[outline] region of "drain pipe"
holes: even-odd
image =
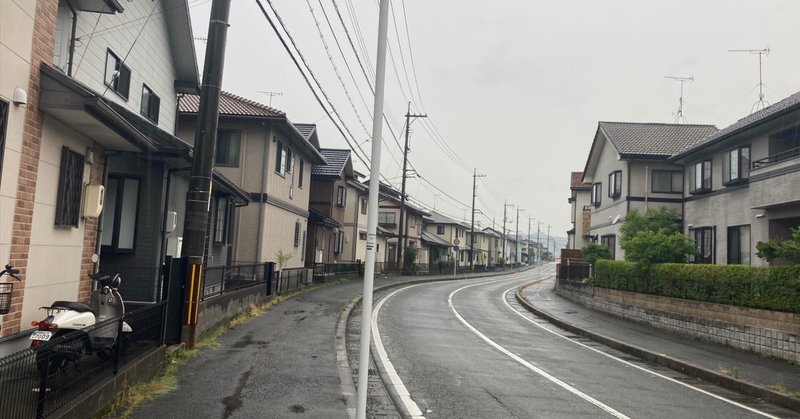
[[[261,180],[259,202],[259,212],[257,238],[256,249],[256,253],[254,262],[261,263],[263,226],[265,214],[265,203],[266,176],[268,156],[268,149],[270,144],[269,139],[269,131],[267,130],[266,123],[262,122],[261,124],[265,131],[264,138],[264,143],[262,155]]]

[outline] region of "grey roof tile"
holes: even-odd
[[[293,124],[300,134],[308,141],[315,131],[316,129],[316,124],[298,123],[293,123]]]
[[[312,176],[341,176],[350,158],[351,151],[348,149],[319,149],[320,153],[324,157],[328,164],[322,165],[313,165],[311,172]]]
[[[239,96],[233,94],[222,90],[220,97],[219,111],[220,115],[261,117],[278,118],[285,118],[286,114],[279,110]],[[179,104],[179,112],[184,113],[198,113],[200,104],[200,95],[187,94],[180,97]]]
[[[667,158],[695,144],[699,141],[718,130],[714,125],[700,125],[678,124],[607,122],[601,121],[598,126],[622,157],[642,157]]]

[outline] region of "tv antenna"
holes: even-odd
[[[692,82],[694,80],[693,76],[684,77],[680,76],[665,76],[665,78],[674,80],[679,81],[681,86],[680,90],[679,105],[677,112],[673,115],[676,117],[675,122],[677,124],[686,123],[686,119],[683,114],[683,97],[684,83],[688,82]]]
[[[272,98],[276,96],[282,96],[283,94],[282,92],[264,91],[257,91],[257,93],[261,93],[266,95],[269,96],[269,106],[272,107]]]
[[[771,48],[767,47],[763,49],[739,49],[729,50],[729,52],[743,52],[753,54],[757,54],[759,57],[759,100],[755,103],[751,109],[751,113],[761,110],[770,105],[764,98],[763,88],[762,65],[762,58],[770,53],[770,49]]]

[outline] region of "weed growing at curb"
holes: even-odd
[[[287,294],[276,296],[261,304],[250,306],[230,320],[204,333],[200,336],[193,349],[189,349],[182,345],[167,355],[160,373],[156,377],[130,386],[119,395],[109,407],[96,414],[93,418],[127,418],[146,402],[156,397],[170,393],[178,388],[176,374],[179,369],[190,360],[196,357],[203,350],[220,347],[218,339],[227,332],[263,314],[279,303],[303,293],[329,286],[347,283],[347,279],[342,279],[328,284],[315,285]]]

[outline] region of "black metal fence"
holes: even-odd
[[[311,270],[306,268],[285,268],[275,274],[274,279],[269,285],[270,290],[273,295],[280,295],[283,293],[292,291],[307,286],[312,283]]]
[[[274,264],[264,263],[252,263],[248,264],[221,266],[211,266],[204,268],[203,291],[203,299],[223,294],[225,292],[261,284],[265,284],[269,278],[269,268]]]
[[[579,280],[587,279],[592,277],[592,265],[585,260],[571,259],[566,259],[559,264],[557,269],[558,273],[558,279]]]
[[[32,347],[0,359],[0,418],[44,418],[64,406],[90,388],[116,374],[121,366],[162,345],[163,341],[166,303],[158,303],[128,312],[121,318],[111,319],[80,330],[63,333],[56,332],[54,337],[38,347]],[[123,322],[130,326],[131,332],[123,332]]]

